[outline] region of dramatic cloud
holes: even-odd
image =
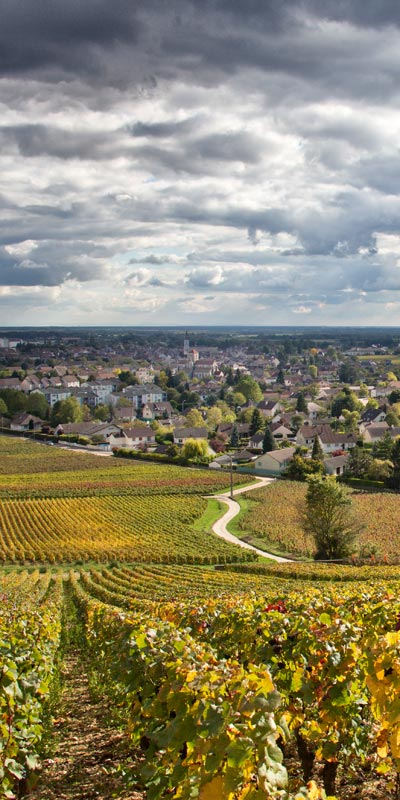
[[[0,169],[1,173],[0,298],[2,324],[90,324],[291,323],[302,318],[306,323],[397,324],[400,299],[400,183],[399,136],[400,7],[392,0],[341,3],[333,0],[210,0],[206,3],[182,0],[169,4],[156,0],[100,0],[43,2],[0,0]]]

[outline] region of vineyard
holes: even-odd
[[[17,441],[15,452],[8,438],[3,452],[8,464],[0,505],[0,597],[0,798],[43,800],[58,797],[88,800],[63,766],[55,789],[45,790],[52,758],[46,760],[46,743],[67,713],[62,699],[63,665],[72,649],[93,690],[109,707],[111,730],[123,731],[131,757],[116,771],[119,783],[89,796],[143,800],[268,800],[324,800],[381,800],[400,797],[400,573],[398,567],[255,562],[236,547],[210,534],[197,525],[208,503],[202,495],[226,488],[223,476],[173,467],[118,462],[62,452],[62,469],[53,448]],[[297,519],[288,515],[301,508],[303,487],[290,483],[290,502],[286,484],[278,483],[249,495],[252,527],[270,543],[272,530],[286,532],[280,546],[295,548]],[[366,515],[395,518],[397,495],[360,495],[356,498]],[[25,447],[38,449],[41,470],[29,472]],[[107,783],[108,769],[99,762],[99,785]],[[390,540],[389,524],[382,535]]]
[[[267,487],[251,493],[249,511],[241,518],[241,527],[246,533],[246,540],[251,542],[256,541],[258,547],[262,542],[264,549],[294,554],[303,557],[312,557],[314,549],[313,540],[304,533],[301,522],[305,507],[306,484],[302,483],[279,481]],[[400,494],[380,493],[352,492],[351,496],[357,516],[364,527],[359,538],[359,546],[367,551],[372,549],[388,560],[397,559],[400,551]]]
[[[145,787],[148,800],[166,797],[239,800],[340,797],[396,797],[400,767],[398,692],[400,680],[400,607],[397,576],[389,567],[361,582],[344,581],[338,586],[279,577],[281,565],[269,574],[257,574],[257,567],[226,566],[216,571],[193,565],[122,565],[63,573],[13,572],[1,578],[3,671],[0,686],[2,745],[0,775],[1,796],[14,798],[38,780],[40,742],[46,723],[46,704],[57,665],[56,654],[60,636],[62,595],[76,606],[84,626],[84,647],[97,688],[116,710],[116,722],[126,730],[132,746],[143,752],[138,771],[124,774],[126,785]],[[368,794],[361,794],[360,781],[367,781]],[[377,785],[384,794],[373,794]]]

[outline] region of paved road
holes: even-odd
[[[243,548],[248,549],[260,555],[281,563],[286,562],[292,562],[292,559],[282,557],[269,553],[241,540],[229,532],[226,526],[240,511],[240,505],[234,500],[230,498],[230,491],[212,496],[228,505],[228,509],[222,517],[214,523],[212,530],[220,537]],[[240,494],[260,488],[273,482],[275,478],[261,478],[260,476],[255,484],[240,488],[233,491],[234,495]]]

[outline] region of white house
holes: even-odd
[[[296,451],[296,447],[289,447],[264,453],[257,458],[254,463],[255,467],[255,474],[257,473],[257,469],[261,469],[268,472],[272,475],[281,475],[288,466]]]

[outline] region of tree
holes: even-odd
[[[191,409],[186,416],[186,422],[189,427],[204,427],[204,419],[202,415],[198,409]]]
[[[231,404],[236,410],[237,406],[241,406],[245,405],[246,401],[246,397],[240,392],[235,391],[228,395],[230,404]]]
[[[222,420],[222,413],[221,409],[216,406],[213,406],[207,410],[207,420],[208,426],[211,431],[215,431],[215,430]]]
[[[318,369],[316,365],[312,364],[310,364],[309,369],[309,371],[308,369],[310,375],[315,381],[318,376]]]
[[[397,427],[399,424],[399,418],[397,414],[392,410],[389,410],[387,414],[386,415],[385,420],[389,426],[393,426]]]
[[[299,392],[298,396],[297,397],[296,407],[296,411],[302,413],[307,413],[307,405],[304,394],[303,392]]]
[[[393,469],[391,473],[386,482],[386,485],[393,489],[400,490],[400,436],[394,442],[392,450],[391,461],[393,465]]]
[[[356,446],[350,450],[350,452],[345,471],[347,475],[357,478],[363,478],[368,476],[372,461],[372,457],[370,453],[362,447]]]
[[[331,407],[331,415],[335,417],[340,417],[345,408],[351,412],[361,410],[362,406],[354,392],[350,391],[349,387],[344,387],[343,391],[341,392],[333,399]]]
[[[8,413],[12,416],[26,410],[27,397],[22,391],[15,389],[9,388],[5,388],[0,390],[0,396],[4,401],[8,409]]]
[[[188,438],[182,448],[182,455],[187,459],[198,461],[203,461],[207,460],[208,456],[208,444],[207,440],[203,439],[194,439]]]
[[[259,384],[249,375],[243,375],[240,379],[237,385],[237,391],[244,395],[247,401],[252,400],[257,403],[261,401],[263,396]]]
[[[58,401],[54,404],[51,413],[51,424],[54,426],[64,423],[79,422],[83,420],[83,408],[75,397],[70,397],[64,400]]]
[[[235,448],[239,446],[240,442],[240,440],[238,428],[236,424],[234,424],[232,429],[230,438],[229,443],[232,448]]]
[[[0,397],[0,416],[7,415],[8,413],[8,409],[6,404],[4,400]]]
[[[96,420],[99,420],[105,422],[109,420],[110,418],[110,410],[108,405],[104,404],[99,404],[94,410],[94,416]]]
[[[262,415],[260,409],[256,407],[253,411],[250,423],[250,429],[249,431],[251,436],[258,432],[259,430],[263,429],[264,425],[264,420]]]
[[[361,530],[361,526],[352,511],[352,502],[346,488],[338,483],[334,476],[315,476],[308,477],[308,486],[306,498],[306,507],[304,519],[304,530],[314,538],[316,549],[315,559],[342,559],[354,552],[354,542]]]
[[[318,435],[315,435],[313,443],[312,451],[311,456],[312,459],[320,462],[323,463],[324,458],[324,454],[319,437]]]
[[[281,385],[284,386],[285,386],[285,379],[283,370],[280,368],[277,375],[276,379],[276,383]]]
[[[345,407],[342,412],[342,415],[344,419],[344,427],[346,432],[351,433],[357,433],[358,429],[357,424],[359,417],[358,411],[350,411]]]
[[[391,436],[389,430],[386,430],[384,435],[381,439],[374,443],[372,450],[373,457],[382,460],[391,460],[394,443],[394,441]]]
[[[310,475],[321,474],[324,468],[322,462],[309,458],[305,458],[299,453],[295,453],[284,473],[287,478],[298,481],[305,481]]]
[[[272,433],[269,427],[267,425],[265,432],[262,445],[263,453],[270,452],[276,449],[276,444]]]
[[[33,392],[27,397],[26,406],[26,411],[38,417],[43,420],[47,419],[49,411],[49,405],[44,396],[41,392]]]

